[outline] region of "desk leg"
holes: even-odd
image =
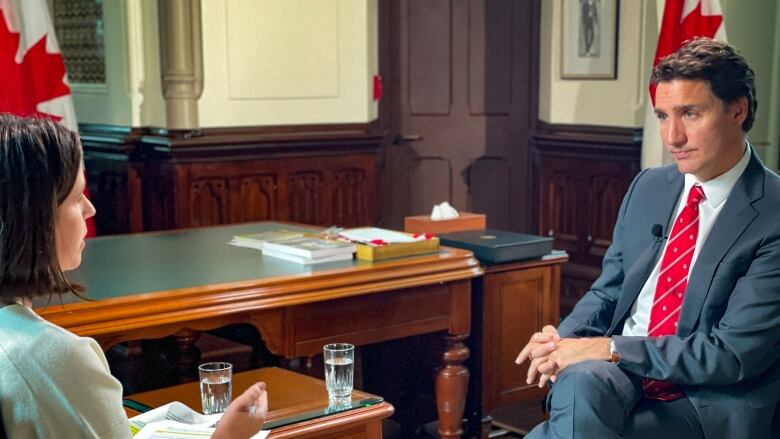
[[[178,382],[183,383],[192,381],[193,377],[197,378],[197,367],[200,360],[200,350],[194,345],[200,337],[200,332],[185,328],[175,333],[173,336],[177,346],[177,351],[174,356],[174,360],[178,371]]]
[[[463,364],[469,355],[469,349],[462,343],[468,335],[447,335],[445,337],[446,348],[442,358],[444,364],[436,378],[436,391],[437,409],[439,420],[439,434],[441,438],[460,438],[463,433],[462,423],[469,377],[469,371]]]

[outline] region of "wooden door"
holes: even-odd
[[[386,149],[383,172],[385,201],[382,207],[382,220],[387,227],[401,228],[405,215],[429,213],[433,205],[447,200],[457,209],[486,213],[488,227],[519,231],[527,230],[532,209],[528,208],[529,192],[528,138],[530,129],[536,121],[539,0],[386,0],[380,3],[380,62],[385,84],[385,96],[380,110],[384,127],[394,132],[396,141]]]

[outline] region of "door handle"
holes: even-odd
[[[397,134],[394,140],[394,144],[398,145],[399,144],[422,140],[423,138],[421,135],[417,134]]]

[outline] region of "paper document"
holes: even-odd
[[[254,248],[260,250],[264,247],[265,243],[286,240],[302,237],[305,235],[300,232],[296,232],[282,229],[257,233],[235,235],[228,244],[239,247]]]
[[[196,412],[180,402],[173,402],[129,419],[134,439],[169,439],[196,438],[200,437],[207,438],[214,432],[216,424],[223,414],[205,415]],[[270,431],[260,431],[251,439],[263,439],[267,437]]]
[[[384,229],[371,227],[342,230],[339,235],[354,242],[369,244],[376,242],[393,243],[404,243],[427,239],[423,236],[416,237],[405,233]]]

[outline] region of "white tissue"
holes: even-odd
[[[431,215],[431,220],[442,220],[455,218],[459,216],[459,215],[456,209],[452,207],[449,203],[445,201],[438,205],[434,205]]]

